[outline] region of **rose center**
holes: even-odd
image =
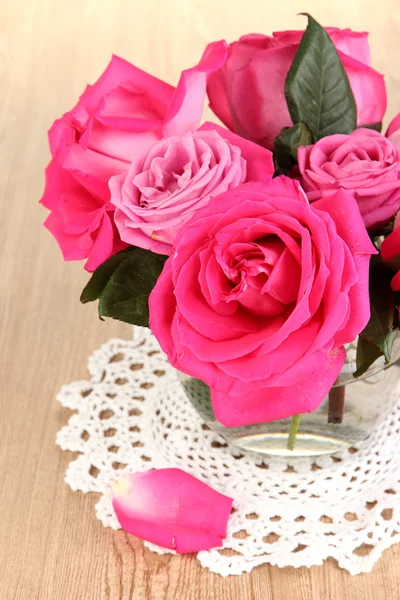
[[[296,259],[279,237],[274,235],[270,235],[252,242],[234,243],[222,252],[216,252],[218,262],[230,283],[230,289],[224,298],[226,302],[238,301],[243,308],[255,314],[265,316],[273,316],[281,313],[296,301],[301,277],[300,266]]]

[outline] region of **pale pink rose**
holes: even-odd
[[[246,181],[265,181],[271,179],[274,171],[273,158],[271,152],[224,129],[211,123],[207,123],[198,130],[181,137],[166,138],[152,146],[150,150],[137,155],[132,162],[127,174],[113,177],[110,181],[111,201],[115,206],[115,221],[122,240],[130,244],[164,254],[170,254],[175,237],[180,228],[190,219],[194,212],[206,205],[212,197],[233,188]]]
[[[52,212],[44,224],[54,234],[66,260],[88,259],[85,268],[91,272],[112,254],[126,246],[121,241],[113,220],[114,207],[110,202],[108,181],[111,176],[126,172],[133,157],[166,136],[181,135],[198,127],[204,106],[207,73],[221,65],[226,52],[223,42],[214,45],[206,52],[197,66],[183,72],[176,88],[148,74],[115,55],[105,71],[94,85],[88,86],[75,107],[55,122],[49,132],[49,137],[52,159],[46,171],[46,187],[41,203]]]
[[[132,474],[123,475],[112,487],[113,505],[118,521],[124,530],[142,539],[166,548],[176,550],[178,554],[196,552],[221,546],[227,532],[227,525],[232,505],[232,499],[219,493],[209,486],[180,469],[167,468]]]
[[[357,129],[349,135],[338,134],[322,138],[316,144],[299,148],[298,153],[299,170],[302,176],[302,184],[311,202],[332,194],[341,189],[348,191],[356,199],[366,227],[371,227],[388,221],[397,211],[400,205],[400,149],[378,132],[368,129]]]
[[[227,56],[224,66],[210,75],[207,88],[211,108],[224,124],[235,132],[268,148],[273,149],[274,139],[284,127],[292,125],[284,93],[286,77],[298,48],[303,32],[299,31],[274,32],[273,37],[257,34],[252,34],[241,37],[238,41],[227,45]],[[373,124],[382,121],[387,105],[385,82],[382,75],[370,67],[370,55],[367,34],[333,28],[326,28],[337,49],[348,77],[356,100],[358,125]]]
[[[370,254],[377,253],[369,238],[354,198],[343,190],[310,205],[298,182],[279,176],[269,182],[244,184],[217,197],[204,208],[198,211],[177,236],[172,252],[149,298],[150,326],[172,365],[183,372],[200,379],[209,386],[215,415],[227,427],[274,420],[315,410],[332,386],[343,364],[345,353],[342,345],[354,339],[370,319],[368,282]]]
[[[388,261],[393,261],[395,258],[398,266],[400,255],[400,211],[396,216],[394,221],[393,230],[385,239],[382,243],[380,249],[381,256],[383,260]],[[392,277],[391,285],[392,289],[396,291],[400,291],[400,270]]]

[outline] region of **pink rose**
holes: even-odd
[[[105,71],[94,85],[88,86],[75,107],[54,123],[49,133],[49,137],[52,159],[46,171],[46,188],[41,202],[52,211],[44,224],[54,234],[62,250],[65,260],[76,260],[88,258],[85,268],[91,272],[112,254],[125,246],[121,241],[113,221],[114,206],[110,202],[108,181],[111,176],[126,172],[134,155],[147,149],[156,141],[166,136],[181,135],[198,127],[203,112],[207,73],[221,65],[226,54],[223,42],[215,44],[205,52],[198,66],[183,72],[176,89],[139,69],[115,55]]]
[[[334,197],[309,204],[298,182],[280,176],[268,182],[246,184],[220,195],[198,212],[178,234],[174,246],[174,252],[167,261],[149,300],[151,328],[171,362],[177,369],[202,380],[210,387],[213,406],[217,418],[227,427],[274,420],[313,410],[319,405],[333,384],[343,364],[345,354],[342,344],[353,341],[369,320],[368,276],[370,255],[376,252],[369,238],[355,201],[351,195],[339,190]]]
[[[339,188],[350,192],[356,199],[366,227],[370,227],[388,220],[393,216],[400,206],[400,149],[378,132],[367,129],[357,129],[349,135],[337,134],[320,139],[316,144],[299,148],[298,153],[299,168],[302,176],[302,184],[307,193],[309,200],[313,201],[335,193]]]
[[[273,37],[257,34],[250,34],[229,45],[225,64],[221,69],[211,74],[207,88],[211,108],[226,126],[243,136],[271,149],[273,148],[274,139],[284,127],[292,125],[284,94],[285,80],[299,45],[303,32],[299,31],[274,32]],[[338,51],[347,74],[356,100],[359,125],[373,124],[381,121],[386,109],[386,90],[383,76],[370,67],[370,57],[367,34],[333,28],[326,28]]]
[[[206,205],[212,197],[233,188],[246,181],[267,180],[271,179],[274,171],[273,158],[271,152],[228,131],[211,123],[207,123],[194,133],[188,133],[184,136],[167,138],[153,145],[149,150],[137,155],[132,162],[127,174],[117,175],[110,180],[111,201],[115,206],[115,221],[122,239],[127,243],[163,254],[170,254],[174,240],[179,229],[190,219],[194,212]]]
[[[382,259],[386,261],[396,261],[398,267],[400,255],[400,211],[396,216],[394,222],[393,231],[385,239],[382,243],[380,249]],[[394,276],[391,282],[391,286],[394,291],[400,291],[400,270],[394,275]]]

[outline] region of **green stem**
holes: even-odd
[[[295,446],[296,439],[300,423],[302,418],[301,414],[292,417],[291,422],[288,440],[287,447],[289,450],[293,451]]]

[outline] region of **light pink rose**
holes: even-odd
[[[132,162],[127,174],[113,177],[110,181],[111,201],[115,206],[115,221],[122,240],[130,244],[164,254],[170,254],[175,237],[180,228],[190,219],[194,212],[206,205],[212,197],[233,188],[246,181],[265,181],[271,179],[274,171],[273,158],[271,152],[224,129],[211,123],[207,123],[194,133],[188,133],[184,136],[167,138],[153,145],[150,150],[137,155]]]
[[[272,37],[259,34],[250,34],[227,46],[227,58],[223,67],[210,75],[207,88],[211,108],[224,124],[235,132],[268,148],[273,149],[274,139],[284,127],[292,125],[284,93],[285,81],[302,36],[302,31],[275,32]],[[333,28],[326,28],[338,51],[352,88],[357,106],[357,125],[373,124],[382,121],[387,105],[385,82],[382,75],[370,67],[370,55],[367,34]]]
[[[113,506],[118,520],[122,528],[129,533],[165,548],[174,549],[178,554],[196,552],[221,546],[227,532],[227,525],[232,505],[232,499],[219,493],[206,484],[180,469],[166,468],[131,474],[125,474],[112,486],[113,498]]]
[[[222,42],[214,45],[206,52],[197,66],[182,73],[176,89],[168,84],[144,72],[122,59],[114,56],[105,71],[94,85],[89,85],[74,108],[55,122],[49,132],[49,139],[52,159],[46,171],[46,187],[41,203],[52,212],[44,224],[54,234],[62,250],[65,260],[77,260],[88,258],[85,269],[92,271],[112,254],[124,247],[113,221],[114,206],[110,202],[108,181],[111,176],[126,172],[134,155],[147,149],[156,141],[166,136],[181,135],[198,127],[203,112],[207,73],[221,65],[227,50]]]
[[[378,132],[368,129],[357,129],[349,135],[337,134],[323,138],[313,145],[298,148],[299,169],[302,176],[302,184],[311,202],[335,193],[339,189],[343,189],[351,193],[356,199],[366,227],[371,227],[389,220],[397,211],[400,205],[400,149]]]
[[[369,238],[354,198],[340,189],[333,197],[310,204],[297,181],[280,177],[264,183],[249,183],[220,195],[198,212],[178,234],[174,246],[174,252],[167,261],[149,300],[150,326],[172,364],[178,369],[205,382],[211,389],[211,397],[216,418],[228,427],[279,419],[314,410],[321,402],[333,384],[343,364],[345,353],[342,345],[355,339],[369,320],[369,302],[368,279],[370,255],[376,252]]]

